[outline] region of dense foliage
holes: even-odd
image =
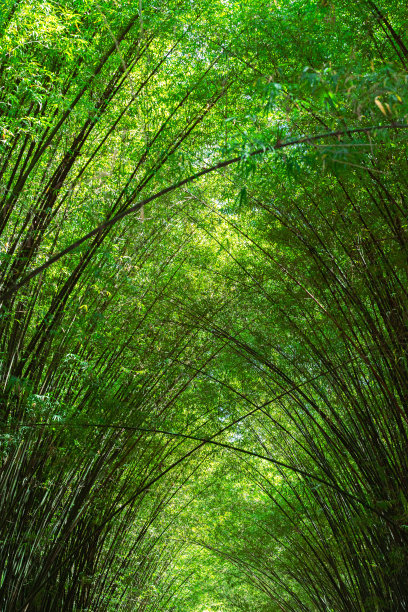
[[[0,609],[5,612],[28,612],[136,610],[142,612],[341,612],[404,611],[408,609],[408,248],[408,91],[408,11],[403,2],[378,0],[215,1],[109,0],[0,0],[0,319],[0,543]]]

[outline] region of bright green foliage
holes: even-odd
[[[407,9],[402,2],[323,0],[215,2],[0,0],[0,351],[1,355],[0,610],[27,612],[137,610],[141,612],[403,612],[408,608],[407,423],[408,374],[407,209],[408,66]]]

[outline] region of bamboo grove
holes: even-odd
[[[0,0],[0,114],[0,395],[0,608],[2,612],[114,611],[165,612],[394,612],[408,610],[408,259],[408,175],[407,8],[395,0],[296,0],[292,2],[176,0]]]

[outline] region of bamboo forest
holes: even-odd
[[[406,612],[408,603],[408,4],[399,0],[0,0],[0,612]]]

